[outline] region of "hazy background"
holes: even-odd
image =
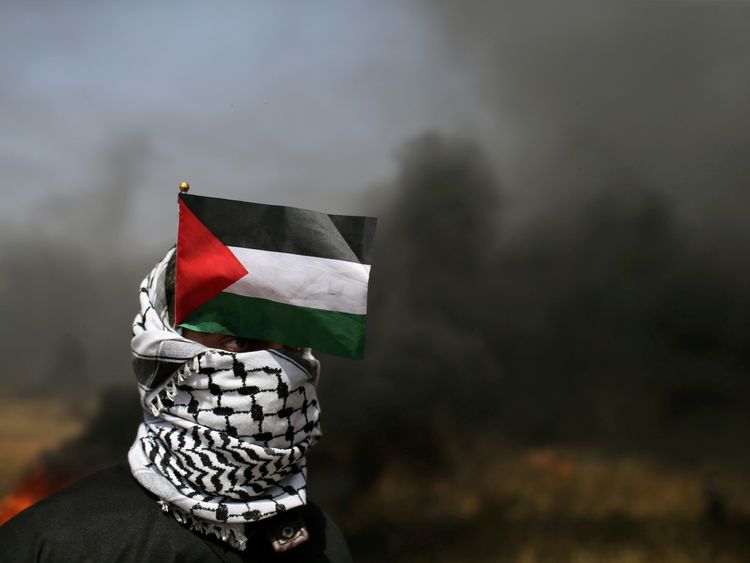
[[[322,386],[326,436],[313,463],[313,486],[343,522],[362,560],[479,560],[538,561],[741,561],[747,559],[750,486],[746,440],[750,426],[750,316],[747,209],[750,136],[750,3],[740,1],[522,2],[129,2],[4,2],[0,8],[0,288],[2,391],[8,400],[75,396],[131,383],[128,343],[138,281],[175,241],[177,184],[188,179],[194,193],[380,217],[371,287],[368,356],[362,363],[325,358]],[[538,469],[546,501],[496,485]],[[673,513],[631,510],[627,498],[655,498],[674,487]],[[104,417],[90,434],[123,433],[111,452],[87,454],[91,460],[117,456],[131,434]],[[134,392],[109,392],[108,404],[138,417]],[[592,508],[604,505],[619,477],[623,502],[602,516]],[[583,516],[566,512],[583,493],[593,497]],[[548,508],[515,521],[519,509],[537,501]],[[667,541],[649,536],[659,526],[676,526]]]

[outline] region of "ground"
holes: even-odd
[[[358,561],[548,563],[743,563],[750,560],[750,477],[740,468],[708,460],[677,464],[639,454],[615,454],[590,447],[552,446],[522,447],[503,442],[498,436],[484,436],[467,445],[447,437],[441,467],[414,464],[396,456],[386,462],[380,474],[362,494],[330,508],[347,534]],[[59,398],[5,398],[0,404],[0,496],[5,497],[22,477],[33,472],[41,456],[81,432],[93,410],[91,401],[81,401],[74,407]]]

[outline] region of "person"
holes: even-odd
[[[140,289],[140,310],[133,323],[133,366],[145,415],[126,462],[92,475],[24,510],[0,528],[0,562],[45,562],[211,562],[269,561],[346,562],[352,559],[340,528],[315,504],[307,501],[306,452],[320,438],[319,408],[316,390],[319,364],[308,349],[292,348],[277,343],[217,333],[204,333],[174,327],[174,286],[175,252],[173,248],[142,282]]]

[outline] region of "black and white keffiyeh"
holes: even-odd
[[[239,549],[246,547],[245,525],[306,503],[306,450],[320,438],[318,401],[312,375],[299,361],[274,350],[234,353],[211,349],[182,337],[169,323],[163,282],[171,250],[142,283],[140,289],[140,311],[133,324],[132,353],[144,416],[128,457],[132,473],[142,486],[160,498],[160,505],[179,521],[205,533],[212,533]]]

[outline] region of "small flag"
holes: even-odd
[[[175,301],[176,324],[196,331],[229,334],[313,349],[345,357],[362,359],[364,351],[367,297],[372,247],[376,218],[335,215],[297,208],[228,200],[180,193],[179,198],[179,222],[176,265]]]

